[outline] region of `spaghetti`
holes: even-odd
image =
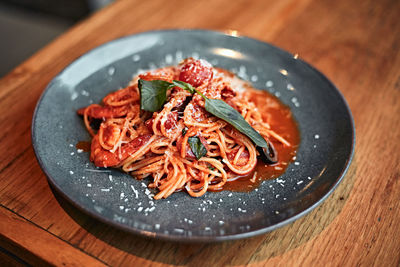
[[[270,121],[275,118],[264,110],[280,108],[274,101],[266,101],[263,93],[255,89],[229,72],[222,69],[214,68],[205,60],[185,59],[180,65],[149,71],[134,78],[129,86],[107,95],[103,100],[103,105],[94,104],[78,110],[78,114],[83,115],[85,126],[92,137],[90,159],[97,167],[118,167],[138,179],[153,178],[148,187],[158,189],[155,199],[166,198],[176,191],[186,190],[193,197],[203,196],[207,191],[222,190],[225,184],[245,175],[250,181],[255,181],[257,174],[256,168],[260,155],[254,143],[244,134],[238,131],[227,122],[206,111],[204,100],[199,94],[193,94],[176,86],[167,92],[167,101],[158,112],[149,112],[141,110],[140,93],[138,86],[139,79],[146,81],[169,81],[178,80],[190,84],[209,99],[221,99],[240,113],[247,122],[266,140],[282,147],[290,148],[290,159],[295,153],[296,144],[290,143],[290,136],[279,134],[271,125]],[[205,153],[198,159],[195,148],[200,149]],[[282,156],[287,160],[288,156]],[[287,116],[291,117],[290,111]]]

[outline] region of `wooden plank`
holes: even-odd
[[[65,242],[21,217],[0,206],[0,229],[2,229],[2,234],[0,237],[0,245],[15,254],[18,254],[23,260],[35,265],[40,265],[73,266],[105,266],[102,262],[87,254],[71,246],[66,246]]]
[[[29,264],[15,255],[1,247],[0,248],[0,263],[4,266],[23,266],[23,265],[27,266]]]

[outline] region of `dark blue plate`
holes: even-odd
[[[33,119],[32,139],[35,152],[41,167],[54,187],[77,207],[102,221],[133,233],[167,240],[186,241],[219,241],[248,237],[268,232],[295,220],[309,212],[324,200],[335,188],[342,179],[350,163],[353,154],[355,139],[353,119],[343,96],[325,76],[303,61],[284,51],[269,44],[245,37],[237,37],[218,32],[199,30],[168,30],[142,33],[109,42],[87,53],[75,61],[51,81],[38,102]],[[98,169],[90,162],[88,153],[77,150],[76,145],[79,141],[89,141],[90,137],[85,128],[82,119],[76,115],[76,110],[92,103],[99,103],[105,95],[127,85],[133,76],[144,69],[151,69],[174,64],[189,56],[204,58],[216,66],[233,71],[242,78],[251,81],[255,88],[265,89],[279,97],[286,105],[290,106],[301,132],[301,141],[296,160],[279,179],[264,181],[257,190],[247,193],[225,191],[207,194],[200,198],[192,198],[184,192],[176,193],[166,200],[155,201],[146,186],[148,182],[136,180],[129,175],[113,169]]]

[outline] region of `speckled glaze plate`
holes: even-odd
[[[32,123],[32,142],[40,165],[51,183],[63,196],[85,212],[102,221],[133,233],[161,239],[190,242],[195,241],[222,241],[248,237],[268,232],[295,220],[310,211],[323,201],[335,188],[344,176],[353,155],[355,135],[351,113],[342,95],[326,77],[305,62],[284,51],[269,44],[245,37],[240,37],[218,32],[199,30],[168,30],[141,33],[112,41],[92,50],[75,61],[51,81],[38,102]],[[148,181],[139,181],[120,171],[112,169],[98,169],[90,162],[88,153],[77,150],[76,145],[79,141],[91,141],[81,118],[76,115],[76,110],[92,103],[99,103],[105,95],[127,85],[131,78],[140,71],[175,64],[188,56],[204,58],[216,66],[231,70],[260,89],[267,90],[280,98],[286,105],[290,106],[301,132],[301,141],[296,160],[279,179],[264,181],[259,188],[249,193],[224,191],[207,194],[199,198],[193,198],[184,192],[175,193],[167,199],[155,201],[146,186]]]

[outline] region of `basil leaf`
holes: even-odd
[[[156,80],[148,81],[140,79],[139,78],[138,85],[140,92],[140,99],[141,109],[147,111],[154,112],[160,110],[163,105],[166,101],[167,95],[167,90],[171,89],[172,87],[177,86],[183,89],[188,91],[193,94],[197,92],[204,97],[201,93],[196,90],[193,86],[187,83],[180,81],[174,80],[173,83],[161,80]]]
[[[160,110],[163,105],[166,101],[167,96],[166,94],[168,89],[172,87],[172,84],[166,81],[160,80],[147,81],[140,79],[138,82],[138,87],[140,91],[140,105],[142,110],[153,112]]]
[[[176,86],[177,86],[187,91],[188,91],[193,94],[197,92],[197,91],[192,85],[182,81],[174,80],[173,81],[173,85]]]
[[[218,99],[211,99],[205,98],[205,109],[212,114],[217,117],[224,120],[230,124],[239,131],[244,134],[252,140],[257,146],[264,147],[268,147],[268,145],[264,138],[253,128],[250,125],[243,117],[239,112],[222,100]]]
[[[202,157],[206,155],[207,151],[206,147],[205,147],[197,136],[193,136],[195,137],[190,137],[188,138],[188,142],[193,153],[197,159],[198,160]]]

